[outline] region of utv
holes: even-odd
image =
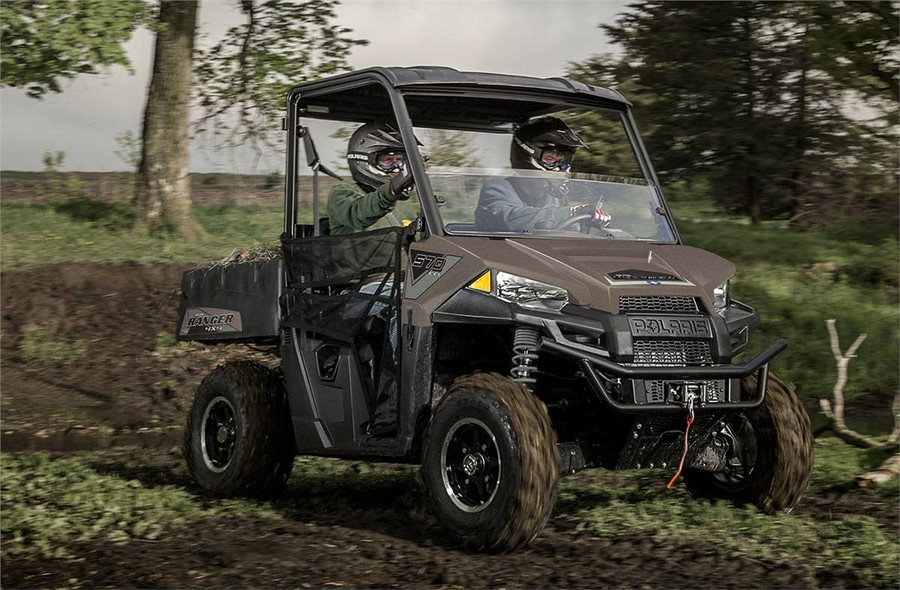
[[[213,370],[199,386],[186,428],[184,454],[198,486],[215,495],[272,495],[286,483],[295,454],[420,463],[429,504],[440,521],[465,545],[484,550],[507,550],[527,544],[543,528],[554,505],[559,476],[586,468],[677,470],[692,496],[754,504],[766,512],[792,509],[807,487],[813,459],[809,419],[791,387],[767,369],[771,360],[787,346],[782,339],[737,364],[760,320],[753,309],[731,298],[728,284],[735,267],[718,256],[682,244],[626,100],[615,91],[568,80],[466,72],[443,67],[370,68],[295,86],[287,96],[284,224],[279,257],[189,270],[183,278],[177,333],[180,340],[268,345],[278,352],[277,369],[250,362],[227,363]],[[339,178],[330,168],[343,158],[334,140],[363,123],[388,120],[402,136],[415,189],[377,228],[348,235],[331,235],[321,203],[320,171]],[[609,213],[599,225],[576,211],[570,219],[510,229],[480,222],[484,187],[500,180],[513,181],[573,207],[586,204]],[[567,174],[510,168],[511,135],[522,123],[548,114],[565,122],[583,142]],[[298,190],[304,160],[313,185],[311,200]],[[298,210],[313,216],[300,223]]]

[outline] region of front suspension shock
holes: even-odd
[[[533,375],[537,370],[535,364],[539,357],[538,352],[540,340],[540,332],[533,328],[520,326],[516,328],[513,345],[512,368],[510,372],[512,380],[523,385],[529,390],[536,380]]]

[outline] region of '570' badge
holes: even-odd
[[[446,256],[442,254],[437,254],[421,251],[412,253],[412,258],[410,264],[412,271],[413,282],[417,281],[421,275],[427,272],[431,272],[440,273],[444,268],[446,261]]]
[[[411,275],[411,280],[406,281],[404,288],[404,297],[408,299],[416,299],[437,282],[446,272],[462,259],[458,256],[422,251],[411,250],[410,255],[408,276]]]

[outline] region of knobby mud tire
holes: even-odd
[[[768,377],[765,400],[761,406],[742,414],[752,427],[756,439],[757,457],[753,470],[740,485],[727,486],[717,479],[716,474],[699,470],[686,470],[684,478],[687,489],[694,497],[729,500],[739,505],[754,504],[765,513],[789,511],[798,503],[808,486],[814,463],[814,446],[809,417],[791,385],[778,375],[770,371]],[[754,376],[742,380],[743,393],[755,392],[757,380]]]
[[[245,496],[263,498],[273,497],[281,491],[292,469],[295,450],[286,397],[283,384],[274,371],[254,362],[244,361],[224,364],[211,371],[198,387],[184,433],[184,453],[189,471],[194,480],[203,490],[220,497]],[[217,411],[233,415],[232,442],[230,453],[223,452],[228,458],[224,465],[211,465],[208,452],[204,450],[203,436],[207,436],[207,448],[211,443],[209,433],[203,433],[204,417],[212,405]]]
[[[531,393],[510,379],[494,373],[476,373],[456,379],[435,410],[425,438],[422,469],[429,503],[433,512],[449,532],[468,548],[481,551],[499,552],[512,550],[527,544],[543,529],[555,504],[559,477],[557,463],[556,434],[552,427],[546,406]],[[480,427],[486,426],[496,442],[500,458],[499,483],[491,500],[478,512],[467,512],[454,502],[451,491],[442,477],[441,458],[445,454],[455,426],[470,419],[479,421]]]

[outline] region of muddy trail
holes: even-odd
[[[396,475],[359,488],[291,478],[286,495],[272,504],[285,518],[276,520],[234,515],[218,517],[168,532],[155,540],[137,540],[123,545],[93,541],[75,542],[66,548],[75,559],[49,561],[38,557],[3,557],[1,586],[8,588],[83,586],[92,587],[212,588],[235,587],[470,588],[478,587],[537,588],[627,587],[632,588],[792,588],[861,586],[851,570],[822,571],[812,580],[795,569],[718,551],[712,538],[707,546],[682,547],[626,532],[602,539],[579,531],[553,516],[547,528],[528,548],[508,555],[480,555],[454,547],[424,508],[416,467],[395,466]],[[67,264],[2,274],[2,338],[0,344],[2,371],[2,452],[41,450],[60,456],[84,455],[96,470],[138,480],[145,486],[178,484],[201,497],[190,481],[180,454],[181,428],[197,385],[210,369],[229,358],[266,357],[243,346],[180,349],[164,336],[173,332],[181,267],[171,266]],[[83,342],[85,354],[74,362],[33,367],[22,345],[38,326],[60,341]],[[798,511],[825,519],[837,513],[865,513],[877,508],[844,501],[839,496],[808,498]],[[885,526],[897,527],[895,511],[887,511]],[[572,477],[592,477],[588,471]]]

